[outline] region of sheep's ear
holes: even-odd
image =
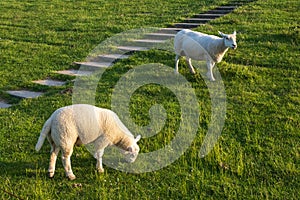
[[[234,30],[233,35],[236,35],[236,31],[235,32]]]
[[[135,142],[137,142],[141,139],[141,135],[139,135],[135,138]]]
[[[219,36],[225,37],[227,35],[219,31],[217,32],[221,35]]]

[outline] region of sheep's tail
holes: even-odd
[[[38,151],[40,150],[45,140],[45,139],[49,133],[51,129],[52,118],[50,117],[45,123],[40,134],[38,141],[35,147],[35,150]]]

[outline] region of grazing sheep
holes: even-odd
[[[174,47],[176,55],[175,62],[175,72],[178,73],[178,65],[180,56],[185,56],[188,65],[190,69],[191,73],[195,73],[194,69],[191,63],[191,59],[196,60],[205,60],[207,63],[208,72],[207,75],[211,81],[215,81],[212,71],[215,64],[220,62],[225,54],[229,48],[235,49],[237,48],[236,37],[236,31],[232,34],[226,34],[219,32],[222,38],[213,35],[209,35],[202,33],[193,31],[185,29],[178,32],[175,37],[174,42]]]
[[[111,145],[115,145],[124,151],[123,153],[127,162],[134,162],[140,150],[137,144],[141,137],[140,135],[135,138],[123,124],[115,113],[110,110],[84,104],[78,104],[60,108],[54,112],[51,116],[45,123],[40,134],[38,141],[35,148],[38,152],[43,144],[46,136],[51,146],[51,154],[48,172],[51,179],[54,176],[56,160],[60,150],[62,150],[62,161],[67,177],[71,180],[76,178],[72,171],[70,158],[73,151],[74,145],[89,144],[93,144],[96,151],[94,156],[97,160],[97,164],[96,167],[99,172],[103,172],[102,159],[103,154],[106,147]]]

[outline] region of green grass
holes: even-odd
[[[198,98],[200,114],[197,135],[190,147],[180,158],[170,165],[157,171],[138,174],[125,173],[105,166],[105,174],[97,174],[95,167],[95,160],[84,147],[77,147],[72,157],[73,170],[78,179],[69,182],[65,177],[60,159],[58,158],[56,176],[51,180],[46,177],[49,159],[49,145],[46,141],[39,154],[35,152],[34,147],[43,124],[53,111],[58,108],[72,103],[72,93],[60,92],[73,86],[71,81],[65,86],[54,88],[35,85],[30,81],[49,77],[65,80],[70,78],[54,74],[52,71],[71,68],[71,62],[84,60],[88,53],[106,38],[127,30],[144,27],[163,27],[221,3],[220,1],[149,1],[66,1],[36,2],[0,1],[0,98],[16,104],[8,109],[0,109],[0,199],[18,199],[12,195],[25,199],[225,199],[297,199],[300,195],[300,121],[299,112],[300,108],[299,17],[299,1],[259,0],[239,8],[232,13],[198,28],[196,30],[216,34],[218,30],[229,33],[236,29],[238,36],[238,47],[235,51],[229,50],[223,61],[217,65],[225,85],[227,100],[227,109],[225,125],[221,136],[213,150],[204,158],[199,158],[199,151],[210,122],[211,108],[208,90],[204,81],[199,74],[191,75],[183,62],[180,65],[180,71],[192,85]],[[148,111],[152,104],[160,103],[166,107],[168,119],[166,125],[156,137],[140,140],[141,153],[149,152],[161,148],[172,140],[179,126],[180,112],[178,101],[167,88],[151,85],[147,85],[135,92],[131,99],[132,118],[140,125],[146,125],[149,121]],[[106,71],[98,85],[96,100],[97,105],[109,108],[113,87],[124,74],[136,66],[148,63],[162,63],[169,66],[174,66],[174,57],[172,53],[152,50],[134,55],[129,59],[119,62]],[[47,95],[34,99],[19,100],[5,95],[4,90],[25,88],[45,91]]]

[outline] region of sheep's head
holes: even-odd
[[[220,36],[221,35],[224,40],[224,42],[225,46],[230,48],[235,49],[237,48],[236,37],[236,31],[233,32],[233,34],[225,34],[219,31]]]
[[[137,143],[140,139],[141,137],[139,134],[134,140],[133,144],[126,149],[123,153],[125,155],[125,159],[127,163],[128,162],[131,163],[135,161],[138,155],[140,149]]]

